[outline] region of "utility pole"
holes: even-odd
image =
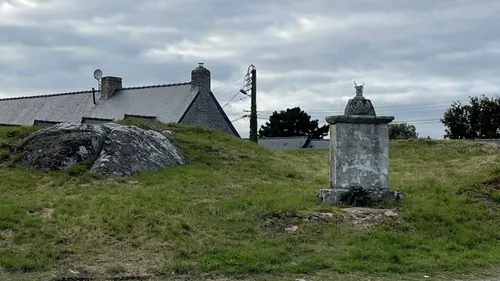
[[[253,142],[258,143],[258,139],[257,104],[257,94],[256,96],[257,88],[257,77],[255,65],[251,64],[248,68],[247,73],[244,79],[244,87],[239,92],[250,97],[251,99],[250,122],[250,129],[249,140]],[[247,94],[249,90],[251,90],[251,94]],[[244,117],[248,117],[248,115],[244,115]],[[243,110],[247,113],[249,111]]]
[[[257,81],[256,70],[254,66],[251,72],[251,104],[250,125],[250,133],[249,137],[250,141],[252,141],[256,143],[258,143],[258,134],[257,129],[258,125],[257,120],[257,98],[256,100]]]

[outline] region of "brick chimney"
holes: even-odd
[[[101,95],[101,99],[107,100],[108,99],[112,96],[115,91],[121,89],[122,87],[122,78],[118,77],[108,76],[106,76],[101,78],[101,90],[100,88]]]
[[[199,63],[199,66],[191,72],[191,87],[197,87],[202,91],[210,91],[211,89],[211,74],[209,70],[203,66],[203,63]]]

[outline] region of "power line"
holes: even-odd
[[[249,97],[245,95],[245,96],[237,100],[230,102],[229,101],[227,105],[237,102],[238,102],[247,98],[249,98]]]
[[[211,90],[218,98],[219,100],[223,100],[226,98],[220,96],[226,96],[223,94],[234,92],[232,91],[239,90],[239,87],[236,86],[239,84],[241,84],[241,82],[239,78],[237,82],[236,80],[233,84],[225,84],[215,88]],[[235,98],[235,97],[237,94],[231,98],[228,102]],[[222,91],[218,91],[218,93],[215,91],[219,89],[223,89]],[[223,108],[228,105],[226,103],[223,107]],[[229,87],[224,87],[227,86],[230,85]]]
[[[212,89],[213,92],[220,89],[225,87],[229,85],[233,87],[237,85],[237,84],[241,84],[241,80],[239,79],[237,80],[236,80],[226,83],[219,85],[219,86]]]
[[[437,105],[408,105],[404,107],[398,106],[376,107],[377,111],[392,110],[404,110],[408,108],[435,108],[448,107],[452,104],[441,104]],[[310,110],[303,110],[306,111],[327,112],[333,111],[331,110],[316,109],[312,109]]]
[[[224,108],[241,92],[238,91],[224,106],[221,107]]]
[[[396,110],[406,110],[409,108],[436,108],[449,107],[454,103],[458,101],[456,100],[452,101],[445,104],[423,105],[406,105],[405,107],[397,106],[388,106],[384,107],[384,106],[380,107],[378,105],[376,109],[377,111]],[[334,110],[328,109],[300,109],[307,112],[340,112]],[[271,111],[260,111],[263,112],[273,112]]]
[[[238,94],[242,93],[243,92],[239,91],[222,107],[223,108],[232,103],[240,101],[246,98],[248,98],[248,96],[246,95],[238,100],[231,102]]]
[[[422,109],[443,108],[450,107],[452,103],[447,103],[449,104],[427,105],[409,105],[405,107],[397,106],[377,107],[376,110],[378,112],[399,111],[402,110],[408,111],[406,110],[417,109],[419,110]],[[308,112],[314,112],[335,113],[343,113],[343,111],[327,109],[302,109],[303,111]],[[269,110],[265,111],[258,111],[261,112],[265,112],[267,112],[265,113],[277,111],[275,110]]]
[[[451,105],[441,105],[437,106],[433,105],[435,106],[424,106],[416,107],[418,106],[400,107],[384,107],[386,108],[380,107],[376,108],[376,112],[382,112],[399,111],[403,110],[406,111],[414,109],[413,111],[420,111],[429,109],[438,108],[448,107]],[[319,110],[309,109],[311,110],[301,109],[306,112],[322,113],[343,114],[344,111],[332,110]],[[271,113],[278,110],[269,110],[265,111],[260,111],[258,112],[267,113]]]
[[[218,96],[218,99],[223,100],[225,100],[236,91],[240,89],[237,87],[230,87],[226,88],[222,91],[220,91],[215,95]]]
[[[410,114],[421,115],[425,115],[427,118],[432,112],[428,112],[428,108],[398,108],[400,109],[396,109],[388,110],[390,109],[382,110],[376,110],[378,116],[381,112],[384,115],[398,115],[403,114],[407,115]],[[332,115],[343,115],[345,111],[334,111],[324,112],[308,111],[312,117]],[[260,111],[259,114],[266,115],[270,115],[275,112],[273,111]]]
[[[240,93],[242,93],[240,89],[238,88],[236,89],[238,92],[232,96],[230,100],[226,102],[222,108],[224,108],[228,105],[232,103],[233,99]],[[235,90],[235,87],[236,85],[241,83],[241,81],[239,81],[237,82],[232,84],[232,88],[230,87],[224,89],[230,91],[226,91],[223,93],[229,93]],[[233,102],[236,102],[244,99],[242,98],[240,99]],[[215,90],[214,88],[213,92]],[[222,87],[217,87],[220,88]]]
[[[246,94],[240,90],[221,108],[223,108],[232,103],[240,101],[246,98],[249,98],[250,96]],[[233,101],[232,100],[239,94],[241,94],[239,93],[244,94],[244,97],[241,98],[237,100]]]
[[[401,120],[403,121],[396,120],[393,122],[390,123],[392,124],[408,123],[413,124],[424,124],[441,123],[440,119],[419,119],[415,120]],[[258,119],[265,120],[269,120],[269,118],[259,117],[258,118]]]
[[[245,118],[249,116],[245,115],[244,116],[237,118],[231,121],[231,123]]]
[[[400,121],[396,121],[390,123],[392,124],[402,124],[406,123],[411,124],[430,124],[441,123],[441,120],[436,119],[434,120],[416,120]]]

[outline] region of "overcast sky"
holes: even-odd
[[[498,96],[500,85],[500,0],[259,0],[247,1],[225,0],[125,0],[116,1],[78,0],[0,0],[0,97],[54,93],[89,89],[96,84],[92,74],[95,68],[103,69],[104,75],[121,76],[125,86],[186,82],[190,80],[190,71],[201,61],[212,72],[212,90],[223,106],[243,85],[243,79],[250,64],[255,64],[258,74],[258,106],[260,127],[273,111],[299,106],[323,124],[325,116],[342,113],[348,98],[354,96],[353,80],[365,84],[365,96],[372,100],[378,115],[394,115],[397,121],[420,121],[415,124],[420,135],[442,138],[444,129],[439,121],[447,107],[456,100],[467,102],[469,95]],[[239,94],[225,109],[231,120],[238,119],[250,106],[250,99]],[[241,119],[233,123],[243,137],[248,136],[248,120]]]

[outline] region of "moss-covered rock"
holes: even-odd
[[[168,138],[156,131],[142,129],[136,126],[126,126],[113,123],[103,124],[74,124],[63,123],[36,131],[20,141],[13,148],[11,152],[19,158],[19,164],[45,171],[66,170],[85,163],[84,167],[88,166],[93,174],[109,177],[116,177],[133,175],[143,171],[149,171],[153,172],[165,167],[184,164],[184,157],[180,150],[170,142]]]

